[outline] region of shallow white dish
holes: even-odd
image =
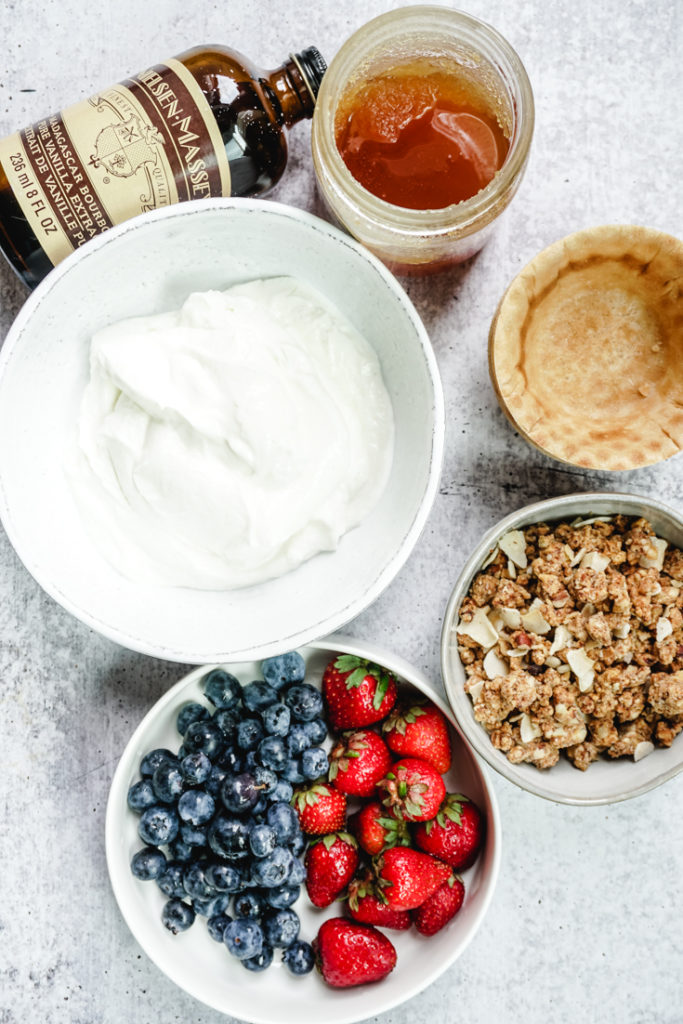
[[[437,935],[427,939],[414,932],[387,932],[397,949],[398,963],[391,975],[380,983],[343,990],[329,988],[316,971],[304,978],[295,978],[276,960],[266,972],[252,975],[232,959],[226,950],[210,938],[201,919],[187,932],[174,937],[161,925],[160,914],[165,899],[154,882],[139,882],[130,872],[130,858],[143,845],[137,834],[138,817],[127,809],[126,797],[129,786],[139,778],[138,767],[142,755],[159,746],[177,750],[180,740],[174,724],[179,707],[191,700],[204,701],[201,681],[211,666],[195,669],[167,692],[147,714],[128,743],[112,781],[106,816],[106,854],[113,890],[125,920],[140,945],[159,968],[188,993],[217,1010],[259,1024],[349,1024],[386,1011],[413,996],[432,982],[459,957],[481,924],[492,897],[500,865],[501,847],[500,821],[495,797],[483,769],[458,733],[453,729],[453,767],[446,778],[448,791],[464,792],[477,803],[486,818],[486,843],[473,867],[462,874],[466,889],[465,903],[456,917]],[[317,685],[332,653],[352,653],[384,665],[397,676],[428,695],[452,721],[452,713],[434,692],[430,680],[403,660],[370,644],[345,638],[330,638],[300,650],[307,663],[307,681]],[[295,907],[302,920],[301,936],[311,942],[324,918],[341,914],[338,904],[324,911],[316,910],[303,894]],[[227,666],[243,683],[259,677],[259,664],[254,662]]]
[[[486,533],[468,560],[453,589],[444,617],[441,642],[442,670],[445,688],[459,727],[475,750],[505,778],[534,794],[556,802],[577,805],[595,805],[616,802],[642,794],[671,778],[683,769],[683,737],[678,737],[670,748],[658,748],[637,763],[632,758],[600,759],[590,764],[585,772],[578,770],[564,757],[551,769],[541,770],[529,764],[512,764],[503,752],[494,747],[484,727],[475,720],[471,699],[464,689],[465,673],[458,654],[456,630],[460,607],[473,579],[502,536],[511,529],[521,529],[534,523],[573,519],[578,516],[621,514],[647,518],[659,536],[683,548],[683,519],[672,509],[656,500],[641,495],[613,493],[584,493],[552,498],[525,507],[507,516]]]
[[[338,229],[305,212],[267,201],[224,199],[173,206],[127,222],[92,240],[49,274],[23,306],[0,351],[0,518],[21,560],[45,590],[75,616],[108,637],[134,650],[179,662],[201,663],[266,657],[337,630],[369,605],[393,579],[408,557],[427,519],[438,485],[443,450],[444,408],[438,369],[426,331],[405,292],[378,260]],[[64,472],[65,457],[74,444],[80,400],[87,379],[89,340],[95,330],[126,317],[177,309],[191,292],[285,273],[306,280],[338,306],[377,351],[394,410],[396,432],[394,462],[385,492],[370,516],[343,537],[336,552],[318,555],[293,572],[267,583],[236,591],[208,591],[140,586],[125,579],[95,549],[84,529]]]

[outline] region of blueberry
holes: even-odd
[[[282,885],[287,881],[290,873],[293,858],[291,852],[283,847],[278,846],[268,856],[254,861],[251,868],[251,880],[255,885],[265,888],[269,888]]]
[[[255,956],[240,960],[243,967],[251,971],[257,972],[267,969],[273,961],[273,948],[264,943],[260,953]]]
[[[273,803],[267,811],[266,819],[267,823],[275,830],[278,842],[283,844],[291,841],[300,831],[299,821],[295,810],[287,803]]]
[[[226,894],[220,894],[204,899],[195,898],[192,900],[193,906],[197,914],[209,918],[225,913],[229,905],[230,900],[230,896]]]
[[[154,847],[146,847],[136,852],[131,861],[131,870],[134,876],[141,880],[151,880],[156,879],[162,874],[166,867],[167,861],[163,852]]]
[[[242,770],[251,772],[253,774],[254,771],[259,764],[257,757],[257,751],[253,749],[245,753],[243,760],[243,766]]]
[[[254,891],[247,891],[235,896],[233,900],[233,913],[239,918],[259,920],[264,912],[265,904],[264,897]]]
[[[275,831],[272,827],[266,824],[257,824],[250,829],[249,840],[252,853],[255,857],[260,858],[264,857],[272,853],[277,844],[277,839]]]
[[[231,893],[241,890],[243,883],[243,877],[241,872],[234,865],[218,863],[213,863],[208,865],[205,871],[205,876],[210,885],[216,890],[220,892]]]
[[[221,669],[214,669],[204,679],[204,691],[207,698],[219,709],[236,708],[241,699],[242,688],[238,680],[231,674]]]
[[[295,858],[299,857],[304,850],[307,842],[306,838],[300,830],[288,844],[289,847]]]
[[[306,870],[301,860],[298,859],[298,855],[294,854],[290,873],[287,881],[287,885],[292,886],[297,886],[301,884],[306,877]]]
[[[269,795],[273,802],[280,802],[289,803],[293,795],[293,787],[291,783],[283,779],[279,779],[275,789]]]
[[[221,752],[225,742],[223,734],[218,725],[210,719],[205,721],[194,722],[188,728],[185,735],[185,745],[189,752],[202,751],[212,762]]]
[[[289,707],[293,718],[301,722],[306,722],[320,717],[323,711],[323,702],[321,692],[309,684],[304,683],[290,686],[285,695],[285,702]]]
[[[213,717],[213,719],[228,740],[234,739],[238,723],[242,716],[238,707],[218,710]]]
[[[291,727],[286,739],[286,743],[287,751],[290,757],[296,757],[311,746],[311,742],[306,727],[306,723],[294,723]]]
[[[187,754],[180,762],[180,768],[185,782],[189,785],[201,785],[209,778],[212,766],[210,760],[202,750]]]
[[[254,775],[247,771],[237,775],[228,775],[224,781],[221,790],[221,799],[226,809],[232,813],[241,814],[250,811],[257,802],[260,796],[260,791],[257,787]]]
[[[266,942],[275,947],[287,948],[299,938],[300,922],[298,915],[292,910],[288,908],[283,908],[265,916],[263,922],[263,932]]]
[[[282,737],[275,735],[268,735],[258,744],[258,757],[264,767],[266,767],[276,772],[281,772],[288,759],[288,754],[285,741]]]
[[[299,897],[301,890],[299,885],[288,882],[265,891],[265,899],[269,906],[276,909],[284,909],[293,905]]]
[[[194,826],[200,826],[208,822],[213,816],[215,809],[215,801],[210,794],[202,790],[190,790],[182,794],[178,802],[178,814],[182,820]]]
[[[251,811],[251,815],[252,823],[262,823],[265,813],[270,805],[268,797],[261,793],[257,802],[253,807]]]
[[[255,718],[244,718],[238,723],[236,735],[236,742],[238,747],[242,750],[251,750],[256,748],[264,734],[263,726],[260,720]]]
[[[152,777],[152,787],[158,799],[164,803],[174,803],[183,791],[184,787],[184,778],[178,763],[173,764],[162,763],[156,768]]]
[[[207,929],[210,936],[214,941],[222,942],[225,929],[232,920],[230,916],[224,913],[220,913],[208,918],[207,923]]]
[[[206,828],[193,825],[190,823],[181,821],[180,828],[180,839],[182,843],[191,847],[199,847],[206,846],[208,841]]]
[[[129,788],[127,798],[128,807],[137,813],[139,813],[158,802],[151,784],[146,778],[135,783]]]
[[[169,845],[169,851],[173,860],[184,864],[190,862],[193,858],[195,854],[195,848],[192,844],[186,843],[182,838],[178,838]]]
[[[162,910],[162,921],[165,927],[174,934],[187,930],[193,923],[195,919],[195,912],[192,906],[179,899],[171,899],[164,906]]]
[[[262,715],[262,720],[266,733],[279,736],[286,736],[289,730],[291,721],[291,713],[286,704],[278,702],[265,709]]]
[[[272,770],[258,764],[253,770],[253,774],[257,785],[260,791],[264,795],[271,795],[275,790],[279,781],[276,773]]]
[[[148,753],[142,760],[140,764],[140,773],[143,777],[151,777],[158,766],[163,763],[169,763],[173,764],[177,763],[177,758],[170,750],[163,748],[158,748]]]
[[[183,881],[185,865],[174,861],[169,863],[164,871],[156,880],[158,887],[166,896],[176,898],[183,898],[187,896]]]
[[[327,774],[329,764],[327,754],[321,747],[314,747],[304,751],[301,757],[301,769],[305,779],[312,780],[317,779]]]
[[[248,842],[249,828],[244,820],[219,816],[214,821],[209,828],[208,839],[210,847],[218,856],[230,861],[237,860],[247,857],[249,853],[249,846]]]
[[[225,779],[229,773],[227,770],[214,765],[208,778],[204,786],[205,790],[209,793],[216,799],[220,797],[220,790]]]
[[[215,893],[206,876],[206,869],[208,865],[201,861],[197,861],[186,866],[183,875],[183,882],[186,893],[191,897],[201,900],[211,898]]]
[[[143,812],[139,821],[138,830],[140,837],[146,844],[154,846],[164,845],[173,841],[178,833],[179,823],[176,811],[171,807],[159,805],[154,805]]]
[[[321,718],[315,718],[302,724],[311,746],[319,746],[326,738],[328,731],[326,722]]]
[[[178,732],[182,735],[184,735],[188,727],[194,722],[208,719],[209,715],[208,709],[203,705],[196,702],[192,702],[185,705],[178,713],[176,723]]]
[[[228,924],[224,932],[223,940],[229,952],[234,956],[242,960],[258,956],[261,952],[263,947],[263,933],[260,926],[256,921],[249,919],[235,919]]]
[[[227,772],[238,773],[244,768],[244,762],[243,753],[235,749],[232,745],[227,745],[216,759],[216,765],[221,768],[225,769]]]
[[[305,663],[301,655],[296,652],[290,652],[266,659],[261,663],[261,671],[264,679],[277,691],[290,684],[302,682],[305,676]]]
[[[301,765],[301,760],[297,758],[288,758],[280,772],[282,778],[291,783],[298,784],[304,782],[304,777]]]
[[[244,687],[242,697],[245,707],[252,712],[260,712],[272,705],[278,702],[278,696],[275,690],[265,682],[259,681],[255,681],[249,683]]]
[[[315,956],[311,944],[300,940],[294,942],[284,951],[282,959],[293,975],[304,975],[308,973],[313,969],[315,962]]]

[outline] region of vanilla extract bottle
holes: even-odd
[[[151,67],[94,96],[0,141],[0,247],[15,270],[29,287],[34,287],[55,265],[95,235],[133,216],[179,202],[219,196],[260,196],[279,180],[287,163],[287,143],[284,129],[311,115],[326,65],[317,48],[308,47],[271,71],[259,69],[237,52],[218,46],[196,48]]]

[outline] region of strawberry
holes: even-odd
[[[344,734],[330,753],[330,765],[328,777],[338,790],[347,794],[367,798],[373,794],[377,783],[387,772],[391,764],[391,756],[385,743],[377,733],[369,730],[361,730]]]
[[[376,888],[371,874],[367,873],[364,878],[356,878],[350,883],[348,893],[348,908],[350,916],[355,920],[363,923],[376,925],[386,928],[398,930],[405,930],[411,927],[411,921],[410,914],[406,911],[394,910],[381,898],[376,893]]]
[[[421,824],[416,827],[413,834],[415,843],[420,849],[439,858],[457,870],[464,870],[474,862],[481,846],[484,834],[484,819],[478,807],[468,798],[460,794],[448,794],[434,819]]]
[[[385,806],[390,808],[396,816],[409,821],[425,821],[434,817],[437,813],[446,793],[444,782],[434,767],[425,761],[417,758],[405,758],[395,762],[385,777],[378,782],[377,787],[381,799]]]
[[[324,921],[313,944],[318,968],[326,982],[333,987],[349,987],[381,980],[392,971],[396,963],[396,951],[391,941],[374,927],[339,917]]]
[[[460,909],[463,903],[465,891],[462,880],[454,874],[444,882],[417,908],[411,911],[410,915],[417,930],[421,934],[428,936],[435,934],[445,926],[455,915]]]
[[[411,844],[411,839],[406,823],[401,819],[395,818],[390,810],[385,809],[377,800],[364,805],[358,812],[349,818],[348,825],[354,833],[362,849],[373,857],[384,849],[398,845],[407,846]]]
[[[451,765],[451,745],[448,721],[440,710],[432,702],[422,701],[407,706],[394,708],[382,727],[383,736],[389,748],[396,754],[420,758],[428,762],[441,774],[447,773]]]
[[[449,866],[428,855],[409,848],[395,847],[384,852],[375,863],[378,882],[383,896],[391,908],[398,910],[411,910],[421,905],[452,873]]]
[[[369,725],[384,718],[394,705],[396,698],[396,681],[383,667],[352,655],[339,655],[328,664],[323,673],[322,689],[327,711],[328,722],[334,729],[339,730]]]
[[[352,878],[357,868],[359,859],[356,840],[346,832],[337,832],[325,835],[311,844],[308,849],[304,861],[306,869],[306,885],[309,898],[316,907],[327,907],[337,898]]]
[[[323,835],[343,828],[346,820],[346,796],[325,783],[316,783],[305,789],[297,791],[292,798],[292,804],[297,812],[302,830],[308,834],[317,835]]]

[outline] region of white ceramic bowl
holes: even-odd
[[[584,493],[553,498],[527,506],[507,516],[486,533],[462,570],[447,605],[441,637],[442,669],[445,688],[459,727],[473,748],[503,776],[531,793],[559,803],[589,805],[612,803],[642,794],[671,778],[683,769],[683,737],[677,738],[670,749],[658,748],[637,763],[631,757],[614,760],[601,759],[591,764],[585,772],[575,769],[565,757],[550,769],[540,770],[529,764],[513,765],[501,751],[493,747],[487,732],[474,718],[471,699],[464,689],[465,673],[458,654],[456,630],[459,619],[459,609],[473,579],[502,536],[511,529],[521,529],[534,523],[573,519],[578,516],[621,514],[647,517],[657,534],[678,547],[683,547],[683,518],[673,510],[656,500],[639,495],[612,493]]]
[[[486,842],[475,864],[462,875],[466,889],[465,903],[455,918],[437,935],[427,939],[414,932],[387,932],[399,955],[396,969],[381,983],[343,990],[329,988],[316,972],[305,978],[294,978],[277,958],[264,974],[251,974],[230,958],[228,952],[208,936],[204,922],[198,919],[189,931],[174,937],[161,926],[160,915],[165,899],[154,882],[141,882],[132,876],[129,865],[133,853],[143,845],[137,834],[137,816],[127,809],[126,797],[129,786],[138,779],[139,760],[148,751],[161,746],[177,750],[180,739],[174,724],[179,707],[191,700],[204,701],[201,680],[211,666],[196,669],[170,689],[149,712],[134,733],[115,772],[108,801],[106,821],[106,854],[113,890],[127,924],[146,954],[181,988],[216,1010],[259,1024],[348,1024],[386,1011],[423,990],[459,957],[477,930],[490,903],[499,870],[501,845],[500,824],[496,800],[484,771],[458,733],[453,729],[453,766],[446,778],[448,791],[464,792],[478,804],[486,819]],[[324,667],[334,652],[352,653],[384,665],[396,675],[430,697],[452,721],[450,709],[434,694],[430,680],[403,660],[368,643],[332,637],[300,650],[307,663],[307,681],[319,686]],[[303,894],[295,906],[302,920],[301,936],[311,942],[323,919],[340,914],[339,904],[324,911],[316,910]],[[243,683],[260,676],[257,662],[227,666]]]
[[[427,519],[438,484],[443,451],[444,413],[438,369],[426,331],[405,292],[378,260],[340,231],[310,214],[272,202],[224,199],[173,206],[127,222],[94,239],[51,272],[23,306],[0,351],[0,517],[21,560],[44,589],[74,615],[98,631],[129,648],[174,661],[197,663],[255,658],[287,650],[338,629],[368,606],[392,580],[408,557]],[[295,571],[273,581],[234,592],[147,587],[125,580],[97,551],[84,530],[64,473],[65,457],[75,441],[80,400],[88,375],[89,339],[95,330],[126,317],[176,309],[192,291],[225,288],[240,281],[287,274],[306,280],[338,306],[377,351],[395,413],[395,458],[386,490],[370,516],[343,537],[336,552],[318,555]]]

